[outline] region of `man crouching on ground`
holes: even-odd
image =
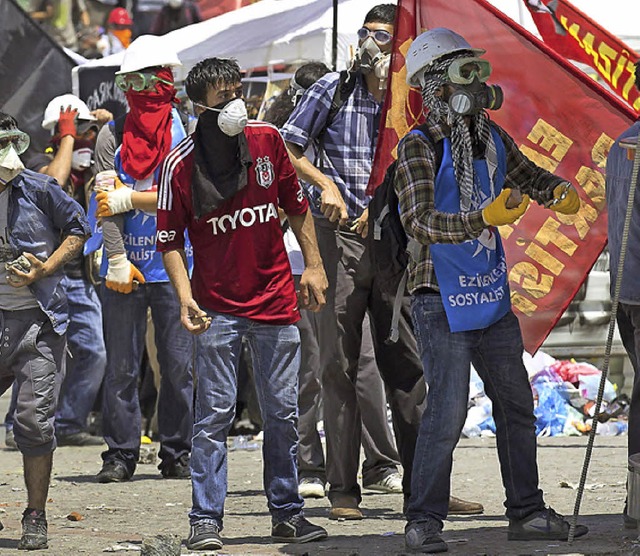
[[[0,396],[16,381],[18,387],[18,397],[13,430],[16,443],[23,456],[24,473],[28,502],[22,521],[23,533],[17,548],[31,550],[48,548],[45,509],[55,447],[54,420],[59,388],[64,375],[65,353],[65,335],[68,317],[66,296],[62,283],[62,266],[79,255],[90,229],[82,208],[62,190],[53,178],[26,170],[19,157],[29,146],[29,136],[18,129],[16,119],[0,111],[0,263],[7,274],[0,279],[0,328],[2,335],[0,346]]]
[[[182,326],[197,336],[195,360],[196,386],[195,419],[191,464],[193,506],[189,515],[191,528],[186,547],[196,550],[218,550],[223,544],[220,537],[227,486],[227,435],[233,421],[237,390],[237,369],[243,337],[248,339],[252,352],[254,373],[264,424],[264,485],[272,518],[272,539],[277,542],[305,542],[326,538],[326,530],[308,522],[302,514],[303,501],[298,492],[297,457],[297,381],[300,353],[299,333],[294,324],[299,318],[298,303],[278,216],[278,206],[283,209],[302,248],[306,269],[300,281],[299,306],[317,311],[324,305],[327,282],[317,245],[312,217],[279,133],[271,124],[247,121],[239,67],[234,60],[212,58],[199,62],[189,73],[185,81],[186,91],[200,115],[195,133],[178,144],[164,162],[158,200],[157,246],[180,302]],[[194,267],[191,282],[188,275],[184,249],[185,228],[193,247]]]

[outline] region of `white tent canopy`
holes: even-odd
[[[181,79],[196,62],[208,57],[235,57],[243,69],[266,67],[280,63],[290,63],[306,60],[319,60],[331,65],[333,16],[332,0],[262,0],[248,6],[172,32],[162,37],[176,47],[183,66],[176,77]],[[381,0],[338,0],[338,69],[345,68],[350,58],[350,46],[356,47],[357,42],[356,32],[369,9]],[[97,66],[120,66],[123,54],[119,53],[109,57],[88,62],[84,67]]]

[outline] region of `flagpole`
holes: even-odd
[[[518,6],[519,20],[519,24],[524,27],[524,9],[523,4],[520,0],[516,0]]]
[[[335,72],[337,69],[337,54],[338,32],[338,0],[333,0],[333,17],[332,40],[332,68]]]

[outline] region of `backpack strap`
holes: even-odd
[[[385,340],[385,344],[389,345],[397,342],[399,338],[399,320],[408,280],[408,268],[405,268],[404,272],[399,283],[394,299],[391,324],[388,338]]]
[[[340,74],[339,82],[333,97],[332,102],[323,131],[324,132],[332,123],[336,115],[349,97],[354,91],[358,73],[354,71],[342,70]]]
[[[317,142],[316,165],[320,171],[324,170],[323,160],[321,154],[324,149],[324,140],[326,131],[332,124],[335,117],[354,90],[357,79],[358,72],[354,71],[342,70],[340,73],[338,84],[334,93],[329,111],[324,125],[317,138]]]
[[[405,295],[409,272],[408,267],[405,269],[395,294],[389,335],[385,343],[389,344],[396,343],[399,338],[399,322],[403,301]],[[442,141],[434,141],[430,133],[426,124],[422,124],[408,133],[420,135],[426,139],[435,149],[436,161],[436,173],[440,167],[443,156],[443,145]],[[412,260],[416,260],[422,247],[420,243],[407,234],[407,252]],[[381,235],[381,227],[376,219],[377,229],[374,225],[374,239],[380,239]],[[379,217],[380,222],[389,213],[390,209],[387,204]],[[396,162],[394,162],[394,172]],[[407,134],[401,141],[406,138]]]

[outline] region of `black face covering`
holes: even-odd
[[[218,112],[207,110],[199,116],[194,138],[194,164],[192,180],[192,199],[194,214],[197,219],[215,209],[224,201],[230,198],[247,185],[247,171],[253,162],[244,133],[231,137],[222,132],[218,125]],[[215,106],[222,109],[228,101]]]

